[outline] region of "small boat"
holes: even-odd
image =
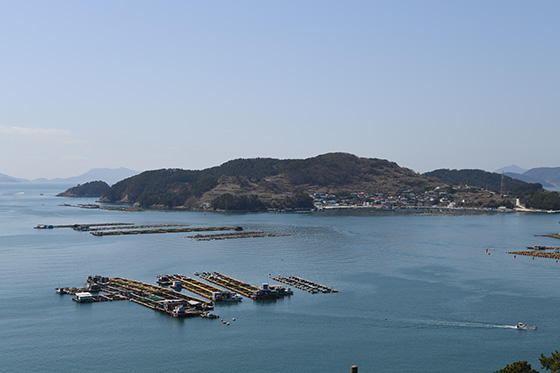
[[[516,326],[516,329],[521,330],[536,330],[537,328],[537,326],[527,326],[526,324],[519,322],[518,322]]]
[[[213,313],[209,312],[204,312],[200,315],[202,318],[215,319],[219,318],[219,316]]]
[[[238,302],[242,301],[242,297],[235,293],[234,293],[227,291],[224,291],[220,292],[213,292],[212,295],[212,301],[231,302]]]
[[[158,278],[157,283],[161,286],[170,286],[171,284],[171,279],[169,276],[165,275],[159,275]]]
[[[179,290],[182,289],[182,285],[180,281],[172,281],[171,285],[169,286],[172,288],[175,290],[181,291]]]
[[[268,285],[268,287],[271,291],[275,291],[276,292],[278,296],[286,296],[293,295],[293,291],[290,287],[284,288],[284,286],[282,285]]]
[[[193,317],[201,315],[201,311],[184,307],[184,305],[180,305],[178,306],[177,306],[172,310],[171,315],[176,318],[180,318]]]

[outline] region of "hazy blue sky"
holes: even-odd
[[[421,173],[439,168],[478,168],[492,170],[514,163],[522,167],[560,166],[559,148],[560,130],[560,1],[228,1],[43,1],[0,1],[0,173],[26,178],[75,176],[95,167],[145,169],[172,168],[200,169],[220,164],[230,159],[259,157],[303,158],[340,150],[364,157],[389,159]]]

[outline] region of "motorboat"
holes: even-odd
[[[516,326],[516,329],[523,330],[536,330],[537,328],[537,326],[528,326],[525,324],[521,322],[518,322]]]
[[[213,292],[212,295],[212,301],[231,302],[238,302],[242,301],[242,297],[235,293],[234,293],[227,291],[223,291],[219,292]]]
[[[169,286],[172,284],[171,279],[169,276],[165,275],[159,275],[158,278],[157,283],[161,286]]]
[[[187,308],[182,305],[182,304],[177,306],[172,310],[171,315],[176,318],[192,317],[201,315],[202,311],[196,310],[191,308]]]
[[[219,318],[219,316],[213,313],[209,312],[203,312],[199,315],[203,318],[215,319]]]

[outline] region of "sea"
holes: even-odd
[[[509,255],[506,250],[521,250],[530,245],[560,246],[560,240],[538,236],[560,232],[559,215],[506,213],[456,214],[363,210],[304,213],[229,213],[152,211],[134,212],[81,209],[62,205],[95,203],[92,198],[74,199],[55,196],[72,185],[21,183],[2,183],[0,187],[0,371],[13,372],[349,372],[354,364],[362,372],[492,372],[521,359],[540,369],[539,356],[560,349],[560,264],[554,260]],[[88,275],[123,277],[154,284],[158,274],[177,273],[189,276],[201,271],[216,271],[252,284],[277,283],[271,278],[277,275],[298,276],[338,289],[338,293],[312,294],[294,288],[294,296],[262,302],[245,299],[238,304],[216,304],[215,313],[231,324],[202,318],[177,319],[127,301],[80,304],[54,292],[56,287],[84,286]],[[69,229],[33,229],[38,224],[89,224],[113,222],[141,224],[187,224],[198,227],[236,226],[278,235],[274,237],[203,241],[194,241],[182,233],[98,237]],[[514,328],[518,320],[539,329],[525,332]]]

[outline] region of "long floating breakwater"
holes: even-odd
[[[96,209],[112,211],[135,212],[141,212],[146,210],[144,209],[135,207],[115,206],[109,206],[94,204],[78,204],[74,205],[70,204],[62,204],[58,206],[72,207],[86,209]],[[166,210],[152,210],[155,211],[168,211]]]
[[[89,232],[93,235],[98,236],[125,235],[144,234],[167,233],[190,232],[222,231],[239,229],[234,227],[210,227],[198,228],[181,227],[177,228],[162,228],[139,230],[126,230],[104,231],[97,231]]]
[[[135,223],[93,223],[91,224],[80,224],[60,225],[56,225],[40,224],[34,227],[34,229],[44,229],[67,228],[71,228],[77,230],[82,230],[81,227],[111,227],[120,226],[121,228],[124,226],[133,226]]]
[[[138,229],[155,228],[178,227],[186,227],[186,224],[169,224],[147,225],[137,225],[132,224],[128,225],[122,225],[109,227],[95,226],[82,225],[73,229],[80,231],[101,231],[115,230],[122,229],[120,230],[129,229]]]
[[[167,224],[145,225],[136,225],[133,223],[94,223],[90,224],[79,224],[59,225],[39,224],[33,228],[38,229],[70,228],[79,231],[89,232],[93,235],[98,236],[127,235],[145,234],[166,233],[201,232],[224,231],[236,231],[237,234],[243,231],[243,227],[191,227],[185,224]],[[204,235],[197,235],[197,237],[204,237]]]
[[[304,290],[311,293],[333,293],[338,292],[338,290],[316,283],[312,281],[308,280],[295,276],[279,276],[277,277],[273,277],[274,280],[283,283],[288,284],[297,288],[301,290]]]
[[[273,237],[277,237],[281,235],[269,233],[265,233],[262,231],[249,231],[247,232],[242,232],[226,233],[218,234],[200,235],[188,236],[186,237],[196,241],[226,240],[227,239],[250,238]]]

